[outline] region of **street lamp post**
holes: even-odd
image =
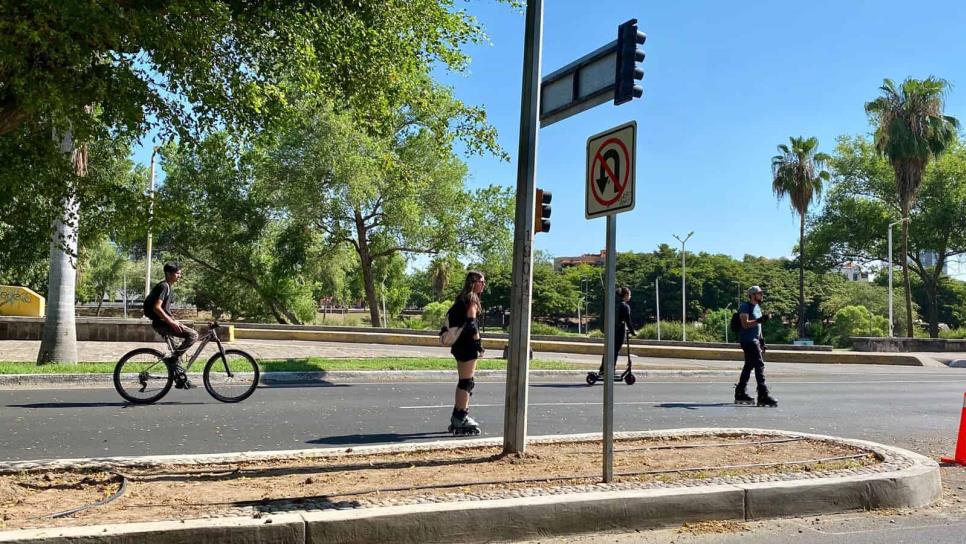
[[[155,157],[160,147],[154,146],[152,152],[150,159],[150,183],[148,197],[149,210],[148,211],[148,217],[146,249],[146,270],[144,296],[147,297],[151,289],[152,241],[152,232],[151,225],[153,218],[153,207],[155,187]]]
[[[655,277],[655,293],[656,315],[657,336],[657,340],[660,341],[661,339],[660,308],[659,297],[659,279]]]
[[[672,235],[682,244],[682,341],[686,341],[686,268],[685,245],[694,233],[692,230],[683,240],[677,235]]]
[[[725,343],[727,344],[729,343],[728,332],[730,321],[727,317],[728,314],[726,312],[726,318],[724,323],[724,327]],[[731,305],[730,301],[726,306],[725,308],[726,310],[730,309]]]
[[[888,301],[889,323],[889,337],[894,337],[893,314],[893,255],[892,232],[892,227],[899,224],[910,221],[908,217],[888,224],[887,234],[888,244],[888,261],[889,265],[888,274]]]

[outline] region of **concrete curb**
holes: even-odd
[[[808,438],[843,443],[869,450],[899,468],[892,470],[865,470],[844,475],[772,482],[726,484],[652,489],[609,490],[601,483],[601,491],[517,498],[266,515],[262,518],[231,518],[54,529],[0,531],[0,543],[51,544],[86,542],[105,544],[163,544],[183,542],[374,543],[484,542],[624,529],[645,529],[703,520],[746,520],[886,508],[911,508],[929,505],[942,495],[938,463],[916,453],[876,443],[804,433],[744,428],[705,428],[621,433],[615,433],[618,438],[736,433]],[[0,471],[107,466],[141,466],[161,464],[193,464],[258,459],[280,459],[367,455],[372,453],[462,448],[503,443],[501,437],[473,440],[454,440],[431,443],[340,448],[186,456],[129,457],[0,463]],[[532,437],[530,443],[599,439],[599,434]]]

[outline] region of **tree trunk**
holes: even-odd
[[[106,296],[106,291],[100,293],[100,296],[98,300],[98,304],[96,310],[96,317],[100,317],[103,301],[104,296]]]
[[[799,282],[799,311],[798,338],[805,338],[805,309],[804,286],[805,250],[804,246],[805,236],[805,215],[803,211],[800,217],[800,259]]]
[[[62,216],[53,223],[50,247],[50,261],[48,281],[48,294],[46,302],[46,315],[40,348],[37,358],[38,363],[60,362],[69,363],[77,363],[76,327],[75,322],[75,298],[77,235],[77,221],[78,205],[76,199],[73,195],[65,200],[62,210]]]
[[[61,217],[55,220],[52,226],[50,249],[50,262],[48,280],[48,297],[46,303],[46,316],[41,343],[37,358],[38,364],[52,362],[78,363],[77,353],[75,313],[76,262],[79,225],[79,204],[72,190],[63,202]],[[76,147],[69,129],[59,144],[62,152],[70,153],[75,172],[79,176],[85,175],[87,166],[87,152],[85,146]]]
[[[907,337],[913,337],[914,317],[912,308],[911,287],[909,274],[908,241],[908,233],[909,225],[908,220],[910,207],[908,202],[902,202],[902,217],[907,220],[902,223],[902,250],[901,255],[903,275],[903,283],[905,292],[906,320],[906,331]]]
[[[357,230],[357,242],[356,246],[357,252],[360,258],[360,264],[363,272],[364,286],[367,302],[369,306],[371,323],[371,327],[380,327],[381,323],[380,318],[380,311],[374,285],[374,281],[372,267],[372,258],[370,254],[368,245],[367,232],[364,221],[360,212],[356,209],[355,214],[355,222]]]

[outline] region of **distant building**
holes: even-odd
[[[922,266],[927,269],[935,267],[938,261],[938,252],[932,251],[922,251],[920,254],[920,261]],[[948,261],[944,261],[942,272],[948,275]]]
[[[566,268],[583,264],[588,264],[592,266],[597,266],[602,267],[605,265],[606,251],[602,250],[597,254],[584,254],[580,256],[570,257],[558,257],[554,259],[554,270],[558,272]]]
[[[844,276],[848,281],[863,281],[868,282],[873,280],[869,272],[864,270],[858,265],[852,262],[847,262],[833,269],[837,272]]]

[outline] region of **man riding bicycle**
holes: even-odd
[[[174,297],[172,287],[180,278],[182,274],[178,262],[168,262],[163,267],[165,279],[154,286],[144,301],[143,309],[145,317],[151,319],[152,328],[162,336],[171,336],[184,339],[181,343],[165,361],[175,364],[180,358],[198,339],[198,332],[193,329],[182,324],[173,318],[170,307]],[[184,371],[176,367],[176,388],[187,389],[192,386],[184,375]]]

